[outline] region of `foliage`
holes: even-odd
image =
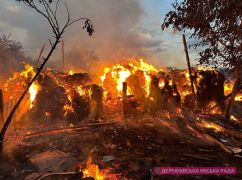
[[[21,43],[11,39],[10,36],[8,36],[4,34],[3,34],[1,35],[0,36],[0,70],[1,74],[0,81],[5,79],[10,76],[10,74],[14,72],[15,71],[19,70],[24,66],[23,62],[27,62],[30,63],[31,61],[32,60],[28,57],[26,57],[24,52],[23,51],[23,47]]]
[[[191,46],[195,48],[202,47],[202,49],[199,54],[201,56],[197,59],[200,65],[201,64],[211,65],[215,67],[224,67],[233,70],[237,67],[237,68],[241,70],[242,65],[242,1],[240,0],[184,0],[183,2],[179,2],[176,0],[173,6],[174,10],[170,11],[166,16],[162,25],[163,30],[171,26],[178,31],[187,30],[191,33],[190,38],[194,39],[195,43]]]

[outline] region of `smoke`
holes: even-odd
[[[143,50],[148,45],[152,46],[154,42],[146,43],[149,37],[146,33],[139,32],[139,24],[144,14],[144,12],[138,0],[111,0],[113,1],[105,0],[96,0],[92,1],[86,0],[81,1],[75,0],[68,2],[68,4],[72,12],[72,17],[77,17],[81,16],[90,18],[94,24],[95,32],[91,38],[81,31],[81,25],[77,24],[73,26],[69,32],[65,36],[65,46],[68,50],[66,57],[66,62],[71,68],[76,67],[80,67],[88,70],[95,65],[107,64],[111,62],[118,61],[127,57],[141,56],[145,55]]]
[[[161,39],[162,35],[160,28],[161,20],[156,18],[153,24],[144,24],[143,20],[147,15],[139,0],[68,0],[67,2],[72,19],[83,17],[90,18],[94,26],[95,31],[92,37],[89,37],[87,33],[82,29],[83,23],[79,22],[70,27],[65,33],[64,37],[65,51],[65,68],[67,71],[72,69],[77,71],[82,70],[87,71],[92,74],[97,74],[102,71],[104,66],[123,61],[129,58],[136,58],[143,57],[149,59],[149,62],[158,65],[165,64],[174,65],[179,56],[174,53],[169,54],[168,48],[173,47]],[[23,4],[15,1],[0,1],[0,26],[6,32],[12,32],[12,38],[22,42],[25,48],[25,52],[36,59],[43,44],[48,45],[48,38],[51,38],[51,30],[48,24],[43,17]],[[61,49],[59,46],[48,65],[61,68],[63,67],[61,56]],[[67,17],[63,2],[65,1],[61,0],[58,17],[62,23]],[[45,52],[48,51],[46,47]]]

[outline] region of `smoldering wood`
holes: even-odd
[[[142,89],[140,81],[137,75],[135,74],[131,75],[126,79],[126,80],[129,85],[129,87],[132,93],[134,99],[136,100],[138,108],[142,111],[145,112],[147,108],[146,101],[145,93],[143,87]]]
[[[163,107],[164,107],[165,98],[165,94],[162,94],[160,89],[159,86],[159,81],[158,77],[154,76],[152,77],[151,78],[150,89],[150,93],[148,99],[148,103],[149,111],[151,112],[155,112],[159,110]]]
[[[35,105],[32,110],[33,112],[33,116],[38,116],[42,118],[42,119],[46,119],[47,118],[45,114],[50,112],[50,116],[48,118],[53,120],[62,118],[64,113],[63,107],[64,105],[68,100],[68,98],[65,93],[65,89],[62,87],[57,85],[48,75],[43,74],[38,78],[38,82],[41,86],[42,87],[37,96],[36,95]]]
[[[90,83],[91,83],[91,79],[88,73],[74,73],[73,75],[69,74],[64,74],[57,76],[59,75],[55,74],[57,78],[58,79],[64,84],[70,84],[71,82],[72,86],[77,86],[84,85]]]
[[[71,104],[72,107],[74,112],[70,112],[71,115],[72,113],[72,118],[76,120],[76,121],[80,121],[84,119],[84,118],[89,116],[91,108],[90,97],[88,96],[80,96],[80,94],[76,92],[74,92],[74,93]],[[71,119],[67,117],[67,120],[71,121],[73,119]],[[89,87],[85,87],[89,89],[91,88]]]
[[[209,70],[203,71],[204,70],[196,72],[196,80],[197,96],[197,100],[198,108],[203,111],[204,111],[208,110],[205,108],[210,104],[208,103],[214,102],[217,104],[221,111],[224,111],[225,109],[225,104],[224,85],[225,79],[223,75],[218,71],[214,70],[210,71]]]
[[[102,87],[99,86],[95,84],[93,84],[92,86],[91,84],[91,89],[90,106],[90,114],[93,119],[97,119],[101,117],[103,113],[103,91]]]
[[[163,87],[159,87],[160,89],[161,94],[164,102],[168,102],[170,105],[171,106],[179,106],[181,102],[181,97],[176,84],[172,77],[168,74],[164,72],[159,72],[158,78],[160,83],[161,80],[164,84]],[[164,108],[171,108],[166,105],[164,105]]]

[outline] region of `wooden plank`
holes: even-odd
[[[195,104],[195,109],[197,104],[196,97],[194,86],[192,74],[191,68],[189,55],[188,52],[187,44],[186,39],[184,33],[183,35],[183,41],[184,49],[186,57],[186,60],[188,68],[189,76],[191,84],[191,88],[194,102]]]

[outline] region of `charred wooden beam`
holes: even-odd
[[[97,119],[101,117],[103,113],[103,105],[102,101],[103,95],[103,89],[99,86],[95,84],[91,86],[91,91],[90,108],[90,113],[92,118]]]
[[[183,38],[184,50],[186,55],[186,59],[188,68],[190,81],[191,83],[191,87],[193,98],[195,104],[195,108],[197,103],[196,100],[196,96],[194,88],[193,79],[191,69],[190,61],[188,51],[186,39],[184,34],[183,33]]]

